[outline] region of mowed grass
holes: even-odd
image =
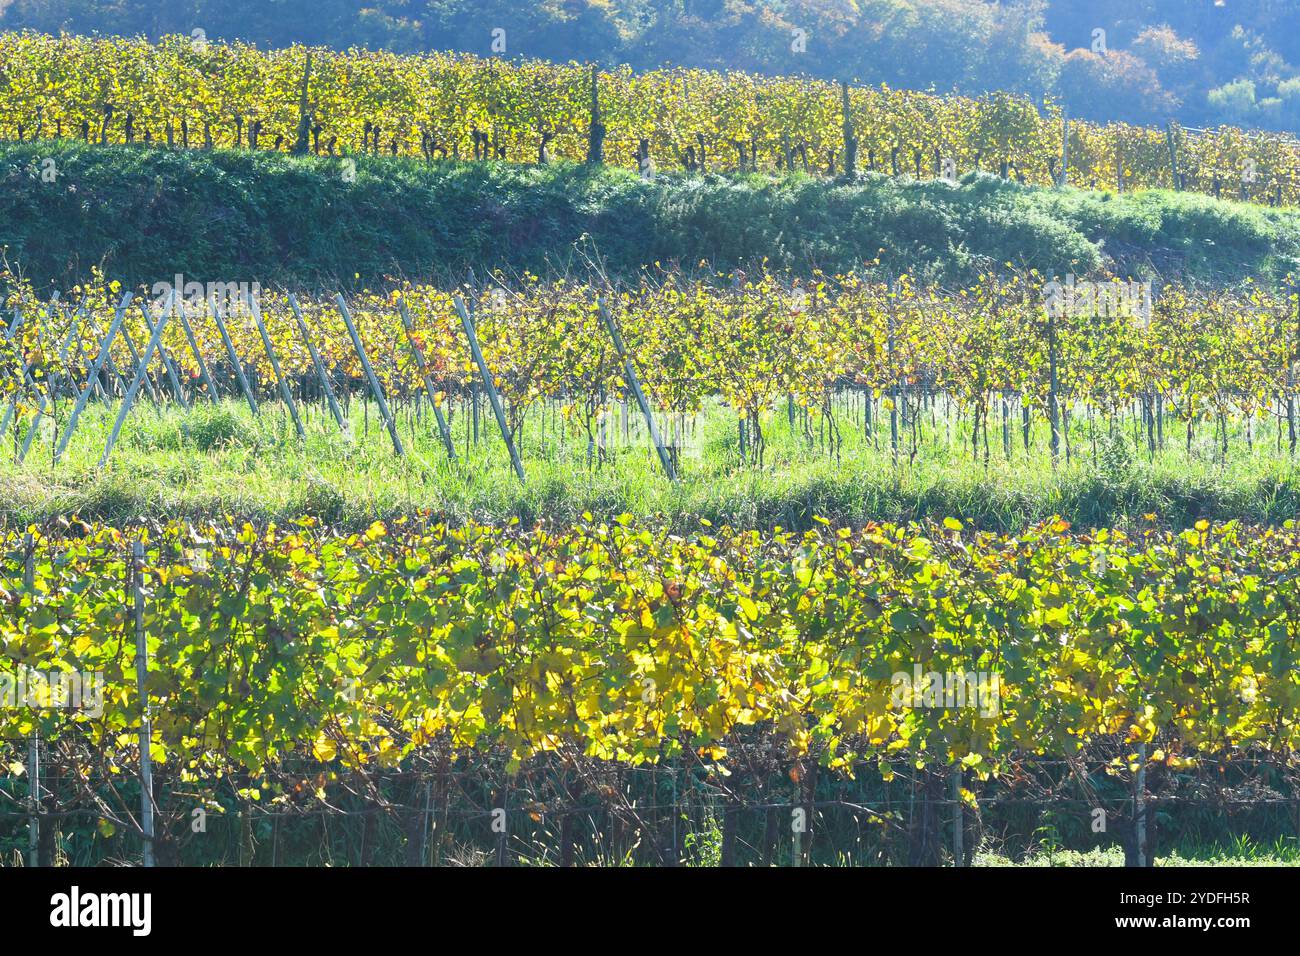
[[[584,514],[662,516],[680,528],[697,528],[700,518],[735,526],[805,528],[818,516],[837,523],[955,517],[973,527],[1014,531],[1057,514],[1082,527],[1129,526],[1149,520],[1185,527],[1204,517],[1276,524],[1300,514],[1300,476],[1275,423],[1253,422],[1253,449],[1238,422],[1224,458],[1208,424],[1202,424],[1188,453],[1182,424],[1166,423],[1166,447],[1152,456],[1131,421],[1089,423],[1081,413],[1072,416],[1070,461],[1051,466],[1048,425],[1035,417],[1027,451],[1013,413],[1006,457],[999,420],[991,423],[989,460],[972,454],[969,423],[939,403],[917,416],[920,434],[913,456],[911,421],[902,422],[897,464],[891,446],[889,420],[879,407],[868,429],[859,406],[846,401],[836,414],[843,442],[836,453],[828,443],[829,422],[789,410],[783,402],[763,417],[765,450],[761,466],[741,458],[739,425],[733,411],[714,403],[685,428],[678,484],[667,480],[634,406],[628,407],[626,431],[617,409],[605,421],[606,455],[591,452],[586,434],[556,406],[530,412],[519,439],[527,481],[517,479],[485,401],[480,412],[477,443],[470,413],[460,402],[449,409],[459,460],[450,463],[430,414],[403,409],[396,424],[408,454],[399,458],[374,406],[352,400],[349,409],[351,436],[344,436],[322,406],[303,406],[306,437],[299,441],[283,406],[267,401],[259,418],[234,400],[184,411],[177,406],[142,404],[133,409],[105,468],[98,464],[118,406],[90,404],[62,461],[54,465],[51,454],[72,403],[65,401],[41,425],[25,463],[16,462],[28,420],[11,429],[0,448],[0,519],[15,525],[69,514],[115,522],[145,516],[198,516],[227,513],[264,521],[312,514],[346,526],[363,526],[379,517],[425,510],[447,521],[575,520]],[[671,437],[671,422],[658,422]]]
[[[1155,867],[1175,867],[1300,866],[1300,845],[1294,839],[1262,844],[1243,837],[1235,842],[1181,847],[1156,857]],[[1124,867],[1125,861],[1124,850],[1116,845],[1084,851],[1042,848],[1034,850],[1017,859],[989,850],[977,853],[974,860],[975,866],[998,867]]]

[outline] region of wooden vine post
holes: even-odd
[[[165,310],[154,328],[150,339],[138,364],[136,374],[123,398],[123,403],[105,446],[104,451],[98,463],[98,468],[102,470],[106,465],[112,450],[119,436],[121,428],[134,402],[140,387],[147,375],[148,362],[158,346],[171,310]]]
[[[29,756],[27,769],[29,790],[29,865],[34,868],[40,866],[40,819],[41,801],[40,736],[39,729],[34,729],[29,738]],[[23,589],[30,599],[34,600],[34,556],[35,544],[33,534],[28,531],[24,536]]]
[[[59,351],[59,369],[50,376],[47,389],[40,395],[39,403],[18,455],[18,463],[24,462],[38,434],[38,427],[43,418],[54,413],[54,402],[62,391],[62,377],[68,366],[68,355],[75,336],[77,340],[77,348],[80,348],[80,338],[77,334],[80,327],[80,318],[77,318],[69,329]],[[5,426],[0,424],[0,431]]]
[[[187,410],[191,407],[182,390],[179,377],[163,343],[159,338],[157,346],[157,351],[172,388],[173,393],[182,408]],[[174,310],[174,304],[180,297],[179,293],[173,291],[168,297],[164,310],[165,316],[156,324],[160,325]],[[147,329],[152,331],[155,325],[147,301],[141,300],[140,305]]]
[[[954,866],[959,867],[965,867],[964,832],[964,809],[962,799],[962,790],[963,776],[960,760],[954,764],[951,774],[951,783],[953,810],[953,824],[952,847]]]
[[[147,638],[144,625],[144,595],[143,591],[144,557],[143,544],[137,540],[132,547],[133,618],[136,644],[136,666],[137,688],[141,709],[141,721],[139,734],[141,797],[141,826],[143,841],[143,867],[154,867],[154,836],[152,759],[151,752],[152,730],[147,684],[148,666]]]
[[[396,425],[376,375],[366,353],[345,300],[341,293],[336,295],[335,299],[363,368],[364,373],[396,452],[400,456],[405,457],[405,450],[400,439]]]
[[[404,300],[399,300],[399,310],[408,343],[417,362],[428,399],[433,410],[439,432],[449,459],[453,462],[457,460],[452,434],[437,398],[437,394],[425,356],[414,338],[413,324]]]
[[[896,379],[890,383],[890,418],[891,446],[894,466],[898,465],[899,443],[899,429],[898,406],[899,390]],[[895,298],[895,286],[891,278],[888,289],[889,299],[887,349],[892,365],[895,349]]]
[[[1296,363],[1300,358],[1300,287],[1293,286],[1293,291],[1297,293],[1296,319],[1297,323],[1296,331],[1297,337],[1295,350],[1287,352],[1288,360],[1286,375],[1287,398],[1286,410],[1288,423],[1289,451],[1292,457],[1295,456],[1297,445],[1297,431],[1294,389],[1295,383],[1295,376],[1294,371]]]
[[[257,326],[271,365],[281,397],[288,409],[294,424],[297,436],[300,440],[305,438],[305,431],[300,418],[298,410],[287,381],[282,373],[275,350],[263,322],[260,310],[253,296],[248,294],[246,301]]]
[[[526,480],[523,466],[507,424],[500,398],[491,373],[482,354],[473,322],[461,296],[457,293],[453,300],[469,342],[472,355],[481,375],[500,431],[508,449],[514,471],[522,483]]]
[[[131,356],[132,367],[138,366],[140,362],[140,353],[135,344],[128,327],[124,324],[121,329],[121,334]],[[151,378],[146,376],[144,386],[155,404],[161,404],[161,399]],[[130,380],[122,374],[122,385],[124,389],[129,386]]]
[[[1134,809],[1134,859],[1137,867],[1146,867],[1150,865],[1147,843],[1146,771],[1147,753],[1147,744],[1143,742],[1138,744],[1137,755],[1138,766],[1135,774],[1133,795]]]
[[[101,344],[100,349],[89,373],[89,380],[78,397],[53,456],[53,461],[57,464],[67,447],[77,427],[79,418],[104,367],[110,356],[111,346],[122,323],[133,294],[128,291],[124,295],[116,311],[114,319]]]
[[[102,342],[105,333],[100,328],[92,315],[87,314],[88,327],[95,340]],[[118,378],[118,374],[112,362],[111,352],[107,355],[103,369],[107,371],[110,381],[110,388],[114,387],[112,383]],[[108,392],[104,387],[98,376],[92,382],[94,394],[103,400],[108,401]]]
[[[260,410],[247,380],[243,366],[231,340],[220,310],[214,304],[213,317],[242,393],[255,417],[259,416]]]
[[[9,423],[17,408],[17,395],[8,402],[4,414],[0,418],[0,434],[8,428]],[[72,340],[74,330],[70,328],[59,348],[59,360],[61,365],[66,362],[67,352]],[[22,321],[22,314],[18,312],[6,341],[15,334]],[[30,373],[32,367],[30,363],[25,363],[22,369],[22,380],[26,383],[31,382]],[[57,300],[57,293],[47,309],[47,314],[52,316]],[[41,407],[38,412],[37,421],[44,410],[44,396],[42,396]]]
[[[338,404],[322,361],[300,312],[299,304],[295,295],[290,293],[287,297],[302,338],[308,349],[312,362],[333,417],[343,433],[347,434],[349,427],[347,420]]]
[[[844,154],[844,169],[846,177],[852,177],[856,174],[859,143],[857,138],[854,134],[850,105],[849,86],[847,80],[841,80],[841,99]]]
[[[1068,111],[1063,108],[1062,113],[1062,136],[1060,186],[1069,186],[1069,120]]]
[[[23,321],[24,316],[22,311],[16,308],[14,309],[14,317],[5,333],[4,340],[6,343],[13,338]],[[9,421],[14,409],[15,404],[12,400],[7,406],[3,417],[0,417],[0,433],[2,433],[7,429]],[[26,371],[24,368],[24,376]]]
[[[603,300],[599,300],[598,307],[600,317],[610,335],[617,353],[622,363],[626,380],[642,413],[655,446],[659,458],[667,476],[675,484],[679,481],[670,456],[665,446],[631,360],[627,353],[621,336]]]
[[[597,65],[593,64],[591,68],[590,85],[590,119],[587,164],[601,164],[603,160],[603,147],[606,134],[606,127],[601,118],[599,95],[599,70]]]
[[[1178,165],[1177,148],[1174,123],[1170,121],[1166,128],[1166,137],[1169,155],[1172,184],[1173,189],[1181,190],[1181,179]]]
[[[209,401],[215,402],[219,400],[219,396],[200,348],[188,318],[183,298],[178,296],[174,301],[187,341],[195,357],[201,377],[208,395]]]
[[[1055,312],[1049,305],[1047,309],[1048,316],[1049,394],[1048,398],[1050,431],[1051,429],[1050,448],[1052,466],[1056,467],[1060,451],[1060,413],[1058,403],[1058,384]]]
[[[308,153],[310,146],[310,137],[311,119],[308,95],[312,64],[312,52],[308,49],[306,59],[299,100],[299,114],[293,151],[294,155],[304,155]]]
[[[1123,139],[1122,130],[1117,129],[1115,149],[1116,153],[1116,181],[1117,191],[1120,195],[1124,193],[1124,160]]]

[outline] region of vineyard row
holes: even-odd
[[[1033,184],[1070,183],[1104,189],[1184,188],[1282,205],[1300,201],[1300,144],[1292,136],[1224,127],[1211,133],[1070,121],[1052,103],[1040,108],[1025,97],[997,92],[975,98],[829,83],[812,79],[674,69],[638,73],[582,65],[488,59],[458,54],[403,55],[355,49],[344,52],[298,46],[270,51],[170,37],[159,41],[0,33],[0,129],[16,139],[75,138],[87,141],[211,148],[241,148],[348,156],[371,154],[540,162],[561,159],[616,163],[652,176],[655,166],[696,171],[796,169],[830,175],[868,170],[927,179],[985,170]]]
[[[308,518],[282,527],[174,522],[120,529],[64,520],[0,538],[0,692],[0,766],[19,766],[19,748],[32,738],[84,780],[133,780],[146,739],[153,781],[201,808],[232,780],[250,780],[242,798],[256,801],[258,776],[285,769],[292,783],[265,795],[272,808],[309,809],[335,774],[348,774],[356,794],[405,767],[467,767],[500,761],[512,776],[557,756],[562,767],[642,766],[689,759],[714,776],[784,768],[795,782],[818,766],[839,777],[868,771],[890,781],[899,762],[973,782],[1020,773],[1018,766],[1110,748],[1110,772],[1120,775],[1149,766],[1173,774],[1194,773],[1201,761],[1271,760],[1283,776],[1299,739],[1300,531],[1199,523],[1194,530],[1078,533],[1056,520],[1011,536],[964,532],[958,522],[767,534],[705,527],[685,538],[626,518],[559,529],[432,524],[415,515],[344,536]],[[116,819],[102,793],[84,785],[63,800]]]
[[[9,666],[104,675],[103,713],[50,713],[40,720],[47,740],[67,728],[131,728],[140,718],[129,639],[131,574],[143,575],[155,732],[169,763],[256,768],[267,758],[305,748],[360,764],[447,733],[459,747],[506,745],[521,760],[568,742],[612,759],[647,760],[686,744],[724,760],[727,736],[765,722],[798,755],[812,748],[835,768],[900,740],[935,759],[990,771],[1020,748],[1066,756],[1096,734],[1126,732],[1136,742],[1169,732],[1181,748],[1217,752],[1254,743],[1285,750],[1296,743],[1297,538],[1294,529],[1198,528],[1184,532],[1074,534],[1053,522],[1015,537],[963,536],[957,524],[770,535],[705,530],[686,540],[629,521],[563,530],[425,526],[417,519],[375,524],[365,534],[341,536],[306,520],[286,528],[171,523],[131,533],[65,522],[43,534],[6,534],[1,625]],[[899,705],[897,674],[913,675],[917,664],[925,672],[997,674],[1001,683],[986,703]],[[31,712],[5,715],[4,737],[33,729]],[[146,543],[138,567],[130,559],[130,537]]]
[[[1272,417],[1293,452],[1297,441],[1295,365],[1300,326],[1295,294],[1257,288],[1205,291],[1169,286],[1146,296],[1104,295],[1127,284],[1098,282],[1090,300],[1060,296],[1035,276],[991,277],[958,291],[917,288],[906,278],[883,284],[850,276],[789,287],[768,274],[728,287],[673,281],[618,290],[571,283],[528,283],[513,289],[488,284],[451,291],[409,285],[387,293],[310,300],[261,290],[238,299],[133,298],[114,285],[75,290],[68,302],[41,302],[13,279],[3,369],[5,408],[1,430],[71,411],[62,443],[66,445],[86,404],[127,394],[118,426],[136,398],[184,404],[230,396],[247,403],[255,415],[267,399],[282,401],[300,431],[299,402],[325,404],[341,430],[349,431],[344,405],[355,394],[376,402],[398,453],[404,452],[392,418],[398,404],[432,409],[449,456],[456,457],[444,412],[454,401],[487,402],[523,478],[513,443],[530,411],[562,410],[564,421],[592,437],[616,402],[630,407],[673,469],[661,430],[718,398],[740,419],[742,450],[761,461],[764,418],[778,407],[829,422],[834,435],[846,393],[862,394],[864,426],[888,415],[897,449],[899,417],[942,396],[971,421],[974,450],[988,456],[990,419],[1001,413],[1004,446],[1013,428],[1029,434],[1030,418],[1049,421],[1053,456],[1059,454],[1075,409],[1111,421],[1132,415],[1153,451],[1165,444],[1167,427],[1184,428],[1189,448],[1196,424],[1208,421],[1226,451],[1230,424],[1243,425],[1248,441]],[[26,436],[14,432],[25,454],[37,431],[29,426]]]

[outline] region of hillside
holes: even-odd
[[[0,241],[9,262],[38,283],[68,287],[100,264],[110,276],[135,283],[183,272],[192,277],[296,286],[372,285],[394,276],[438,280],[470,268],[561,273],[597,253],[615,275],[655,265],[728,270],[767,261],[769,269],[801,273],[849,271],[879,258],[881,268],[956,283],[973,277],[982,265],[1012,262],[1050,273],[1095,272],[1230,281],[1251,275],[1273,282],[1295,268],[1300,251],[1300,216],[1296,212],[1157,190],[1121,195],[1028,187],[987,177],[967,177],[957,186],[940,181],[915,182],[868,174],[849,182],[803,176],[661,174],[649,182],[627,171],[560,164],[545,167],[357,157],[355,182],[345,182],[339,160],[242,151],[184,151],[44,142],[0,144]],[[40,176],[45,159],[53,159],[59,176],[51,184]]]

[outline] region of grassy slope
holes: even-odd
[[[625,171],[480,163],[425,163],[393,158],[359,159],[355,183],[344,183],[341,160],[265,153],[183,151],[43,142],[0,145],[0,243],[31,278],[67,286],[101,263],[113,278],[150,283],[180,271],[192,278],[307,286],[379,282],[391,275],[439,279],[472,267],[550,272],[574,266],[574,243],[589,235],[612,269],[623,274],[657,262],[724,269],[766,261],[773,270],[842,272],[880,256],[887,267],[957,282],[970,277],[983,263],[1016,262],[1059,273],[1109,268],[1124,274],[1156,271],[1227,282],[1251,274],[1274,280],[1296,266],[1300,252],[1300,213],[1161,191],[1121,196],[1074,190],[1042,190],[980,177],[954,187],[942,182],[898,182],[872,174],[850,183],[804,177],[662,175],[648,183]],[[60,175],[53,184],[41,181],[40,162],[53,157]]]

